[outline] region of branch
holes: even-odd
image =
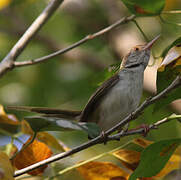
[[[66,48],[60,50],[46,56],[32,60],[29,60],[21,62],[14,62],[14,66],[16,67],[20,67],[25,66],[32,65],[43,62],[58,55],[60,55],[69,51],[81,45],[90,40],[91,40],[108,32],[120,25],[128,22],[133,20],[136,16],[134,15],[132,15],[128,17],[125,17],[119,20],[113,24],[93,34],[88,35],[82,39]]]
[[[70,51],[67,53],[63,54],[63,58],[69,59],[73,61],[78,61],[76,60],[83,62],[83,63],[88,65],[94,69],[97,70],[102,70],[108,66],[108,64],[106,65],[105,63],[101,62],[101,60],[97,54],[93,53],[90,52],[80,48],[77,48],[72,51]],[[33,40],[45,46],[50,50],[53,51],[57,51],[60,49],[65,48],[65,45],[63,44],[58,43],[53,39],[49,37],[39,34],[33,39]],[[13,27],[13,29],[8,29],[0,26],[0,32],[2,32],[12,36],[21,36],[24,34],[24,30],[19,29],[15,29],[18,27]],[[21,28],[23,26],[22,24]]]
[[[14,46],[8,54],[2,61],[0,64],[0,77],[5,74],[8,70],[13,69],[14,65],[14,62],[18,56],[19,56],[30,41],[34,36],[47,21],[59,6],[63,1],[64,0],[52,0],[43,11],[32,24],[27,30],[24,34]]]
[[[153,97],[151,97],[143,102],[131,115],[129,115],[119,123],[109,130],[105,132],[105,136],[107,136],[106,141],[114,140],[117,139],[113,136],[109,136],[110,134],[126,124],[131,121],[137,118],[144,109],[150,105],[164,97],[173,90],[180,86],[181,86],[181,77],[179,76],[177,76],[175,80],[165,89],[161,92]],[[16,171],[14,177],[16,177],[33,170],[42,166],[64,158],[81,151],[90,147],[97,144],[105,143],[105,137],[104,137],[101,135],[81,145],[74,148],[69,151],[59,154],[56,155],[45,160],[44,160],[32,165],[20,170]],[[130,132],[126,132],[128,133],[124,135],[131,135],[134,134]],[[141,133],[139,132],[144,130],[138,130],[135,133]],[[158,122],[157,127],[159,124]]]

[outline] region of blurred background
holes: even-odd
[[[128,23],[120,26],[115,29],[64,54],[51,59],[44,63],[25,67],[17,68],[10,72],[0,79],[0,102],[4,107],[8,105],[38,106],[49,107],[54,107],[64,109],[80,110],[84,107],[90,96],[95,90],[101,82],[105,70],[109,65],[120,62],[122,58],[133,46],[146,43],[143,36],[133,22]],[[130,15],[127,9],[120,0],[106,0],[102,1],[96,0],[66,0],[55,14],[35,37],[17,60],[21,61],[33,59],[46,55],[68,46],[89,34],[94,33],[108,26],[123,17]],[[6,5],[0,4],[0,59],[2,60],[24,32],[45,7],[48,1],[42,0],[6,0]],[[153,49],[154,56],[159,56],[164,48],[181,35],[181,27],[175,24],[181,22],[181,14],[162,14],[162,18],[167,22],[162,22],[159,17],[143,17],[137,18],[137,22],[150,40],[160,33],[163,35]],[[165,117],[174,111],[181,112],[181,101],[177,101],[174,105],[162,109],[152,114],[153,105],[147,108],[142,116],[135,122],[131,123],[131,127],[135,127],[137,124],[154,122]],[[158,130],[150,132],[147,138],[154,141],[181,136],[179,124],[175,121],[162,125]],[[69,164],[92,157],[111,148],[118,146],[118,142],[111,142],[105,147],[102,145],[98,145],[87,150],[59,165],[57,171]],[[143,99],[151,94],[156,93],[156,70],[160,62],[153,63],[153,57],[145,73],[145,89]],[[54,134],[70,148],[79,145],[87,140],[87,135],[81,132],[58,132]],[[166,5],[164,10],[172,10],[181,9],[181,5],[180,0],[166,0]],[[125,137],[121,140],[120,145],[137,136]],[[16,113],[12,111],[21,120],[24,115],[30,115],[30,113]],[[69,179],[73,174],[65,173],[65,179]]]

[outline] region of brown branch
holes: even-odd
[[[43,62],[58,55],[60,55],[69,51],[81,45],[90,40],[91,40],[108,32],[120,25],[128,22],[133,20],[136,16],[134,15],[132,15],[128,17],[125,17],[119,20],[113,24],[101,30],[100,31],[93,34],[88,35],[82,39],[66,48],[60,50],[46,56],[32,60],[28,60],[21,62],[14,62],[14,66],[16,67],[20,67],[25,66],[32,65]]]
[[[103,63],[97,54],[87,51],[78,47],[79,48],[77,48],[62,55],[63,57],[64,58],[69,59],[73,61],[80,61],[96,70],[102,70],[108,66],[108,64]],[[60,49],[65,48],[65,45],[58,43],[53,39],[49,37],[39,34],[38,35],[37,34],[33,40],[34,41],[38,41],[36,42],[41,43],[45,46],[50,50],[53,51],[57,51]],[[12,36],[18,36],[18,37],[23,35],[25,31],[21,29],[16,29],[16,27],[14,27],[11,29],[5,28],[0,26],[0,32],[2,32]]]
[[[129,115],[119,123],[115,126],[109,130],[105,132],[105,136],[107,136],[106,141],[114,140],[118,138],[119,137],[110,136],[110,134],[126,124],[131,121],[137,118],[140,114],[145,108],[159,100],[176,88],[180,86],[181,86],[181,78],[179,75],[168,87],[158,94],[153,97],[151,97],[143,102],[131,115]],[[42,166],[64,158],[81,151],[90,147],[97,144],[104,143],[105,143],[105,137],[101,136],[99,136],[81,145],[74,148],[69,151],[59,154],[56,155],[45,160],[39,162],[23,169],[16,171],[14,177],[16,177],[33,170]],[[124,133],[124,136],[141,133],[144,130],[136,130],[130,132]],[[161,122],[156,124],[157,126],[162,123],[167,122],[166,120],[163,122]],[[155,127],[150,127],[153,128]]]
[[[14,67],[14,62],[18,56],[19,56],[30,41],[34,36],[41,28],[47,21],[59,6],[63,1],[64,0],[52,0],[43,11],[32,24],[27,30],[24,34],[14,46],[5,58],[4,58],[0,64],[0,76],[4,75],[6,72]]]

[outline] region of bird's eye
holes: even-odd
[[[139,51],[139,48],[137,47],[136,46],[135,51]]]

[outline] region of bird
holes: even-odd
[[[82,111],[77,111],[56,109],[52,108],[40,107],[12,106],[7,107],[11,109],[34,112],[53,117],[57,117],[66,119],[71,120],[76,120],[82,122],[92,122],[96,123],[103,132],[106,131],[114,126],[135,110],[139,106],[143,90],[144,71],[148,64],[150,57],[151,52],[151,48],[155,42],[159,39],[160,35],[158,35],[152,40],[144,45],[138,45],[132,48],[128,54],[124,56],[118,72],[101,84],[98,88],[92,95],[85,106]]]

